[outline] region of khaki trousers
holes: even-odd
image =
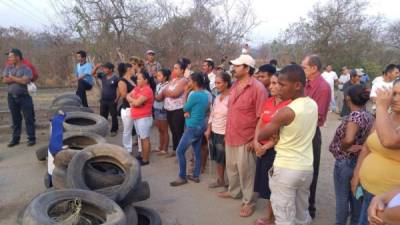
[[[269,183],[271,191],[271,202],[275,218],[275,225],[306,225],[311,223],[311,218],[308,211],[309,188],[313,177],[313,171],[301,171],[283,168],[273,167],[269,172]]]
[[[247,149],[248,144],[238,146],[226,146],[226,170],[229,183],[229,192],[233,198],[238,198],[242,197],[243,204],[255,205],[256,197],[254,191],[254,183],[256,167],[256,156],[254,152],[249,152]]]

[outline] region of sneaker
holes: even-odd
[[[187,184],[187,180],[186,179],[178,178],[178,179],[172,182],[170,182],[170,186],[174,187],[182,185]]]
[[[135,158],[140,161],[142,160],[142,156],[140,154],[135,157]]]
[[[187,179],[192,181],[196,183],[200,183],[200,181],[199,177],[195,177],[192,175],[187,175]]]
[[[36,141],[28,141],[27,146],[32,146],[36,144]]]
[[[118,133],[114,131],[113,130],[110,134],[111,137],[115,137],[117,134]]]
[[[11,147],[15,146],[19,144],[19,141],[13,141],[9,142],[7,146],[10,147]]]

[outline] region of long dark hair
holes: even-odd
[[[156,87],[156,82],[155,82],[153,77],[149,75],[150,74],[146,71],[144,70],[142,70],[138,73],[142,74],[144,80],[146,80],[153,92],[155,91]]]
[[[169,68],[164,68],[162,69],[161,69],[157,72],[160,72],[166,79],[166,81],[169,81],[171,74],[171,70],[167,69]]]
[[[195,72],[190,75],[190,79],[197,84],[198,87],[209,91],[210,92],[211,92],[209,86],[210,81],[209,80],[207,74],[206,74],[199,72]]]
[[[120,78],[122,78],[126,73],[129,67],[130,69],[132,66],[131,64],[127,63],[119,63],[117,67],[117,70]]]
[[[354,85],[356,86],[352,86],[348,91],[348,96],[349,96],[352,103],[358,106],[365,106],[365,104],[369,101],[370,97],[370,91],[367,90],[364,86],[360,85]]]

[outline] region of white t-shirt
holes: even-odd
[[[377,77],[372,81],[372,85],[373,85],[377,82],[381,82],[383,80],[383,76],[379,76]]]
[[[216,75],[212,72],[208,74],[208,78],[210,82],[209,86],[211,91],[213,91],[213,90],[215,87],[215,83]]]
[[[375,97],[377,96],[376,92],[378,89],[382,89],[386,88],[387,89],[391,89],[393,86],[393,81],[389,82],[384,81],[383,77],[379,79],[377,78],[375,78],[375,79],[372,86],[370,94],[370,97]]]
[[[322,76],[329,85],[330,85],[331,89],[331,93],[333,93],[335,81],[336,79],[337,81],[338,77],[336,73],[336,72],[333,71],[329,72],[326,71],[322,73]]]
[[[343,85],[350,80],[350,74],[341,74],[338,81],[340,83],[338,84],[339,90],[342,90],[343,89]]]

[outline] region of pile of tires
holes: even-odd
[[[80,98],[74,93],[64,93],[54,98],[48,112],[49,120],[55,115],[58,114],[60,110],[67,114],[63,125],[65,133],[64,134],[64,143],[68,148],[80,150],[90,145],[100,143],[106,143],[104,138],[108,132],[108,123],[106,119],[96,114],[89,108],[83,107]],[[36,154],[38,160],[42,161],[46,160],[48,152],[48,144],[42,144],[37,147]]]
[[[53,172],[52,179],[54,187],[48,191],[39,195],[31,201],[24,212],[22,220],[22,225],[57,224],[105,224],[138,225],[162,225],[161,218],[157,212],[149,208],[136,206],[135,203],[146,200],[150,197],[150,193],[149,184],[141,179],[142,177],[139,162],[120,146],[104,143],[97,143],[99,144],[90,145],[82,149],[65,149],[56,154],[54,160],[55,168]],[[70,205],[76,205],[77,199],[80,203],[78,208]],[[56,223],[53,221],[63,221]],[[73,223],[69,222],[74,219]]]
[[[61,110],[64,112],[88,112],[93,113],[93,112],[90,108],[86,107],[83,106],[80,98],[74,93],[64,93],[54,98],[51,105],[50,106],[48,112],[48,118],[50,119]]]

